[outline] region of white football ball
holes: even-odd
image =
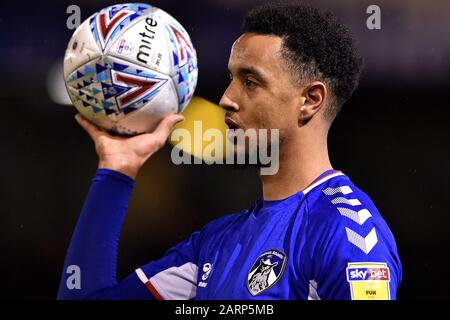
[[[82,23],[75,31],[68,45],[64,60],[64,77],[69,95],[74,106],[83,116],[109,131],[126,135],[133,135],[152,131],[163,117],[168,114],[181,112],[192,98],[197,82],[198,69],[196,52],[186,30],[172,17],[161,9],[140,3],[131,3],[110,6],[94,14]]]

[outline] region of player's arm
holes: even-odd
[[[138,274],[133,273],[118,284],[116,280],[116,271],[118,248],[118,241],[136,175],[141,167],[148,158],[163,146],[174,125],[183,118],[178,115],[171,115],[162,120],[155,132],[128,138],[112,136],[93,125],[77,114],[76,120],[88,133],[94,141],[99,160],[99,168],[89,191],[67,253],[58,294],[59,299],[115,298],[122,299],[129,298],[134,299],[148,297],[148,292]]]

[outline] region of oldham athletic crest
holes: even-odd
[[[247,281],[247,287],[250,293],[254,296],[259,294],[273,286],[283,275],[286,264],[287,258],[286,254],[279,250],[275,249],[272,249],[265,252],[259,256],[253,264],[248,274]]]

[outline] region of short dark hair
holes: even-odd
[[[333,120],[343,105],[351,96],[358,85],[362,67],[362,59],[356,49],[351,33],[343,24],[339,23],[336,17],[330,12],[323,13],[314,8],[297,3],[287,3],[274,2],[258,6],[250,11],[244,19],[243,33],[253,33],[265,35],[274,35],[283,38],[283,47],[281,53],[290,70],[294,71],[293,75],[297,79],[301,80],[307,77],[311,80],[321,80],[328,86],[334,99],[326,111],[329,120]]]

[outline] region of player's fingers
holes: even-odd
[[[103,131],[89,121],[84,118],[81,114],[76,114],[75,118],[78,123],[90,136],[94,141],[96,140],[98,136],[104,133]]]
[[[177,114],[171,114],[162,119],[155,130],[152,134],[158,143],[158,144],[163,145],[167,139],[174,126],[178,123],[184,120],[184,116]]]

